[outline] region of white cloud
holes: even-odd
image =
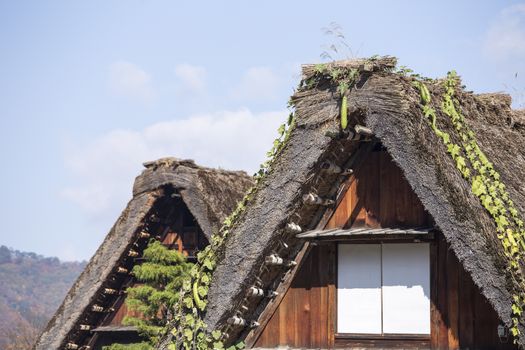
[[[63,189],[61,193],[63,197],[77,204],[93,219],[104,222],[108,225],[112,222],[130,197],[133,180],[141,172],[142,162],[168,156],[193,159],[201,165],[231,169],[247,170],[250,174],[256,171],[277,134],[276,130],[278,126],[286,117],[287,111],[253,113],[245,108],[237,111],[226,111],[208,114],[195,115],[188,118],[157,123],[139,131],[125,130],[114,130],[87,144],[69,148],[65,163],[72,173],[74,185]]]
[[[279,96],[278,91],[283,82],[279,76],[271,69],[267,67],[251,67],[243,75],[238,85],[232,89],[231,93],[232,97],[239,99],[256,100],[264,100],[273,99]]]
[[[484,49],[487,56],[496,60],[511,58],[525,57],[525,4],[518,4],[506,8],[502,10],[487,32],[485,40],[485,45]]]
[[[176,77],[180,80],[180,90],[195,93],[204,93],[206,89],[206,71],[203,67],[186,64],[180,64],[175,67],[175,73]]]
[[[138,66],[132,63],[124,61],[118,61],[111,64],[110,69],[108,83],[109,90],[115,95],[125,97],[132,99],[137,99],[142,102],[148,104],[152,103],[156,98],[156,93],[152,84],[152,77]]]

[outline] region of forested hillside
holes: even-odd
[[[52,316],[76,278],[82,270],[85,264],[84,262],[61,262],[56,258],[48,258],[32,253],[21,252],[10,249],[4,246],[0,246],[0,349],[9,350],[27,349],[41,330]]]

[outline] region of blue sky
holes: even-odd
[[[0,154],[3,165],[0,175],[3,196],[0,205],[1,232],[0,243],[18,249],[56,256],[66,260],[87,259],[92,255],[131,196],[132,180],[141,172],[141,162],[164,156],[196,159],[198,164],[254,171],[271,145],[278,124],[287,117],[286,103],[298,81],[300,64],[321,61],[320,53],[334,41],[321,30],[332,22],[339,23],[355,56],[396,55],[401,63],[426,76],[439,77],[456,68],[469,89],[476,92],[505,91],[513,93],[515,107],[525,107],[525,1],[317,1],[213,1],[206,2],[142,1],[0,1]],[[333,58],[345,58],[350,53],[342,53]]]

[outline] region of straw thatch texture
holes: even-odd
[[[184,202],[196,219],[201,229],[207,237],[218,230],[221,223],[252,184],[251,178],[244,172],[237,172],[199,167],[192,160],[180,160],[173,158],[166,158],[144,164],[146,168],[141,175],[136,178],[133,190],[133,197],[99,248],[66,296],[64,301],[35,344],[34,349],[43,350],[58,349],[63,346],[72,332],[77,332],[78,325],[84,314],[89,312],[106,280],[114,274],[116,268],[126,255],[141,229],[149,219],[150,214],[159,199],[174,193],[181,195]]]
[[[394,160],[400,167],[411,186],[435,221],[463,265],[504,323],[510,325],[511,291],[517,288],[507,276],[501,245],[497,237],[494,223],[460,174],[442,142],[433,132],[421,112],[419,92],[412,86],[411,79],[391,72],[392,62],[378,60],[369,68],[362,61],[341,63],[341,68],[356,67],[360,70],[360,80],[348,95],[348,111],[351,127],[357,123],[363,124],[372,129],[375,136],[387,149]],[[336,132],[339,127],[339,96],[334,85],[327,80],[311,88],[300,90],[291,99],[295,103],[297,124],[284,148],[247,209],[228,237],[224,251],[214,274],[205,321],[210,329],[224,326],[226,319],[239,310],[246,288],[254,282],[264,258],[275,246],[278,239],[283,239],[283,226],[290,221],[300,222],[303,229],[312,229],[319,221],[319,216],[301,202],[301,195],[312,190],[322,197],[334,194],[334,188],[326,184],[335,179],[320,173],[319,166],[323,160],[329,159],[343,167],[351,153],[342,158],[340,153],[354,150],[355,141],[326,137],[326,131]],[[525,167],[525,120],[523,111],[511,111],[509,96],[495,94],[477,95],[459,91],[459,98],[462,111],[470,127],[476,132],[480,146],[495,165],[522,217],[525,213],[525,186],[522,181]],[[442,88],[441,81],[428,83],[438,110]],[[256,319],[265,305],[259,305],[242,315],[247,319]],[[451,130],[452,126],[447,117],[439,113],[439,126],[443,131]],[[292,238],[286,238],[291,246],[290,257],[297,253],[298,242]],[[303,72],[307,79],[313,72],[312,66],[306,66]],[[231,341],[240,335],[233,330]],[[521,337],[519,343],[524,345],[525,339]],[[268,286],[272,281],[262,281]]]

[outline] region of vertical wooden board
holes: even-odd
[[[441,320],[441,314],[438,305],[438,247],[436,242],[432,242],[430,248],[431,287],[431,339],[430,344],[432,349],[437,349],[439,345],[439,332]]]
[[[171,246],[173,244],[177,241],[178,237],[177,233],[173,232],[168,232],[165,236],[162,242],[165,245]]]
[[[400,168],[399,168],[399,177],[401,184],[402,191],[404,194],[404,211],[403,215],[404,219],[404,224],[407,226],[411,226],[415,227],[424,226],[426,217],[427,216],[419,199],[411,187]]]
[[[126,305],[125,300],[121,302],[117,310],[113,315],[110,321],[109,322],[105,322],[105,325],[117,326],[121,326],[122,324],[123,318],[127,315],[128,315],[129,311]]]
[[[493,332],[496,332],[496,328],[492,329],[491,308],[486,300],[477,287],[476,289],[474,300],[475,306],[475,335],[474,333],[475,340],[475,344],[476,348],[483,349],[489,349],[493,343],[494,339]]]
[[[370,165],[369,155],[365,155],[367,156],[357,169],[354,169],[354,180],[349,188],[352,198],[350,210],[350,215],[346,226],[351,227],[360,227],[365,225],[367,216],[366,209],[367,176],[368,176]]]
[[[467,272],[460,266],[459,275],[459,327],[460,347],[463,349],[474,348],[474,304],[473,283]]]
[[[411,196],[410,200],[411,214],[409,217],[409,222],[416,227],[428,227],[431,221],[430,216],[426,211],[424,207],[419,198],[409,186]],[[408,182],[405,179],[405,181],[409,187]]]
[[[366,213],[366,218],[365,222],[366,226],[376,228],[380,227],[380,178],[379,174],[380,170],[380,158],[382,152],[374,151],[369,153],[367,161],[367,171],[365,183],[366,186],[365,191],[364,205]]]
[[[278,344],[280,345],[284,345],[288,343],[287,334],[287,315],[293,311],[288,307],[288,298],[292,298],[293,290],[290,288],[287,292],[276,313],[278,313],[279,317],[279,328],[278,335],[279,339]]]
[[[359,214],[359,210],[358,205],[359,203],[357,195],[358,177],[357,179],[356,174],[354,174],[354,178],[347,191],[348,195],[347,206],[347,222],[345,223],[345,227],[351,227],[354,225],[356,218]]]
[[[401,170],[391,159],[390,166],[391,172],[395,180],[394,187],[394,192],[392,193],[395,197],[395,226],[410,226],[409,218],[413,209],[410,205],[410,197],[412,190],[404,178]]]
[[[459,304],[458,290],[459,276],[458,271],[459,267],[459,263],[452,250],[447,250],[447,272],[446,276],[447,280],[448,302],[447,304],[448,310],[447,309],[448,320],[448,343],[449,349],[459,349],[459,314],[458,316]]]
[[[352,175],[347,181],[347,183],[343,186],[347,187],[341,195],[342,197],[330,218],[324,228],[327,229],[339,227],[339,228],[343,228],[346,224],[351,213],[350,211],[352,203],[352,192],[350,188],[355,179]]]
[[[282,345],[296,346],[298,339],[298,328],[302,328],[302,324],[298,323],[299,321],[297,315],[300,311],[300,293],[301,285],[303,285],[304,272],[304,268],[307,264],[307,260],[300,269],[288,291],[286,296],[282,302],[281,307],[284,303],[285,308],[281,311],[285,313],[280,325],[280,332],[284,332],[284,337],[285,341]]]
[[[351,194],[347,191],[335,211],[333,216],[334,220],[332,227],[334,228],[336,227],[343,228],[345,225],[347,221],[350,214],[348,209],[350,208],[351,204]]]
[[[432,270],[438,273],[432,280],[437,282],[432,288],[433,293],[432,300],[433,307],[432,315],[431,349],[510,349],[517,349],[510,338],[507,343],[501,343],[497,335],[497,327],[500,321],[496,313],[479,290],[474,284],[468,273],[464,270],[441,234],[437,238],[437,248],[436,255],[437,267]]]
[[[474,320],[474,340],[476,349],[518,349],[517,345],[514,345],[512,340],[509,336],[506,343],[500,340],[497,334],[497,328],[500,323],[499,317],[492,307],[479,290],[478,288],[473,285],[475,289],[474,296],[475,319]]]
[[[336,296],[336,280],[337,268],[336,264],[337,258],[337,244],[330,244],[328,247],[329,252],[328,255],[329,259],[328,266],[328,272],[326,275],[326,284],[327,288],[324,289],[327,296],[328,305],[327,322],[328,323],[327,332],[328,339],[326,344],[328,348],[333,348],[335,344],[336,316],[336,307],[337,303]]]
[[[327,297],[325,300],[321,299],[323,294],[327,296],[327,286],[323,280],[328,273],[323,259],[332,259],[323,252],[331,248],[323,245],[314,247],[300,268],[292,283],[275,312],[267,323],[256,343],[255,346],[269,348],[281,345],[287,345],[297,347],[327,347],[327,311],[322,311],[328,308]],[[319,345],[312,345],[316,341]]]
[[[410,186],[403,174],[401,169],[395,164],[390,155],[386,152],[381,152],[379,162],[379,180],[380,202],[380,210],[379,208],[381,227],[408,226],[423,226],[428,224],[429,217],[419,199]]]
[[[297,290],[292,286],[289,291],[289,297],[285,301],[285,308],[284,322],[280,323],[281,328],[280,332],[284,332],[285,336],[285,340],[284,344],[295,346],[296,338],[296,329],[299,325],[296,324],[296,315],[297,311],[296,306],[294,301],[297,297]]]
[[[321,279],[322,279],[323,270],[326,271],[326,267],[325,263],[327,250],[325,245],[318,245],[311,250],[309,258],[311,258],[310,277],[310,288],[308,292],[310,299],[310,317],[309,328],[310,332],[309,343],[308,347],[321,347],[323,334],[326,330],[325,319],[326,321],[326,303],[321,299],[322,283]]]
[[[257,341],[254,347],[278,347],[280,340],[280,314],[278,309],[272,316],[266,325],[263,331]]]
[[[438,336],[438,349],[448,349],[448,316],[447,312],[448,310],[447,303],[448,305],[447,295],[448,297],[447,288],[447,279],[446,277],[448,273],[447,266],[447,256],[448,246],[443,236],[439,234],[438,245],[438,259],[437,294],[437,300],[438,310],[440,311],[441,319],[439,323]]]
[[[379,171],[380,191],[380,219],[382,227],[393,227],[396,222],[396,184],[397,180],[396,177],[397,173],[389,154],[385,152],[381,152],[379,165],[380,169]]]
[[[305,279],[309,274],[311,267],[311,251],[308,257],[301,267],[296,279],[298,283],[292,285],[293,293],[293,297],[290,301],[293,305],[294,312],[293,319],[293,342],[288,344],[299,347],[305,347],[304,343],[307,342],[304,335],[310,332],[309,321],[309,302],[307,294],[305,292]]]
[[[266,334],[266,337],[264,345],[268,347],[275,347],[279,345],[280,337],[280,317],[278,312],[277,312],[273,315],[271,323],[269,322],[265,332],[263,335]]]

